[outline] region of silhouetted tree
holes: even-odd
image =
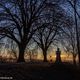
[[[8,38],[6,42],[7,42],[7,45],[9,45],[9,49],[12,56],[13,55],[16,59],[17,61],[17,53],[18,51],[16,43],[12,40]]]
[[[26,61],[24,59],[24,52],[26,48],[27,43],[28,44],[36,30],[40,28],[40,26],[41,28],[43,24],[38,26],[38,24],[36,27],[35,22],[41,18],[42,16],[41,14],[45,7],[45,2],[48,0],[4,0],[6,1],[0,0],[0,35],[2,35],[2,37],[7,37],[11,39],[16,42],[16,45],[17,43],[19,49],[19,53],[18,62],[22,62]]]
[[[13,40],[11,40],[11,50],[13,54],[17,61],[17,54],[18,50],[17,49],[17,45],[15,44]]]
[[[44,58],[44,62],[48,61],[47,60],[47,52],[50,46],[54,41],[57,33],[58,33],[60,26],[63,25],[64,21],[63,20],[64,15],[63,11],[65,10],[61,9],[62,8],[57,5],[59,4],[48,3],[47,6],[48,7],[47,10],[49,11],[44,10],[46,18],[45,16],[45,19],[42,20],[45,20],[41,23],[45,23],[44,22],[47,24],[46,27],[44,27],[36,31],[36,33],[33,38],[34,40],[42,50]]]
[[[35,43],[35,46],[31,49],[30,50],[31,46],[29,43],[29,46],[26,48],[25,55],[29,57],[30,61],[37,60],[37,56],[38,54],[37,49],[38,51],[38,47]],[[33,42],[33,41],[32,40],[32,42]]]
[[[76,45],[76,41],[75,30],[74,25],[69,26],[71,25],[67,26],[66,29],[63,29],[66,31],[66,35],[64,32],[62,36],[65,36],[63,37],[62,37],[61,44],[62,44],[65,51],[71,53],[72,53],[73,57],[73,63],[76,64],[76,58],[77,52]]]
[[[77,7],[77,1],[79,0],[73,0],[71,1],[67,0],[71,5],[74,10],[74,16],[75,22],[75,26],[76,38],[77,45],[75,46],[77,46],[77,50],[79,59],[79,65],[80,63],[80,46],[79,33],[79,28],[78,23],[78,19],[79,17],[80,20],[80,15],[78,14]],[[77,19],[77,15],[78,17]]]
[[[52,43],[57,31],[55,29],[49,28],[51,29],[43,28],[39,30],[38,31],[34,37],[34,40],[42,50],[43,52],[44,58],[44,62],[48,61],[47,60],[47,51],[49,47],[51,44]],[[54,30],[54,31],[53,32],[53,30]]]

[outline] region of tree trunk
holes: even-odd
[[[80,51],[78,54],[79,64],[80,66]]]
[[[25,62],[24,57],[24,55],[25,47],[19,46],[19,56],[17,62]]]
[[[77,56],[73,55],[73,64],[76,65],[76,57]]]
[[[75,23],[76,35],[77,47],[78,52],[79,64],[80,66],[80,45],[79,36],[78,25],[78,21],[76,11],[76,0],[74,0],[74,11]]]
[[[42,61],[47,62],[47,53],[45,49],[43,52],[44,60]]]

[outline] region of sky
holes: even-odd
[[[73,11],[71,10],[73,10],[69,4],[65,2],[64,4],[61,4],[61,7],[68,13],[66,14],[72,15]],[[50,53],[51,56],[55,57],[55,53],[53,52]],[[61,44],[58,43],[58,48],[59,46],[62,50],[61,46],[62,48]],[[30,45],[33,46],[29,48],[33,49],[35,44]],[[38,56],[39,59],[41,57],[42,59],[42,55],[43,54],[39,55]],[[78,12],[80,12],[80,9],[78,7]],[[65,54],[66,55],[63,51],[62,56]],[[38,53],[40,54],[40,52]],[[79,6],[80,6],[80,5],[79,4]],[[5,41],[5,40],[4,39],[4,41]],[[65,57],[65,56],[64,55],[64,57]],[[79,1],[80,1],[80,0],[79,0]]]

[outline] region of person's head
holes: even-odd
[[[58,49],[57,47],[57,51],[60,51],[59,47]]]

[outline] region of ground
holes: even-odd
[[[45,63],[41,62],[39,63],[31,62],[29,63],[0,63],[0,79],[1,77],[6,78],[12,78],[14,80],[80,80],[80,69],[77,67],[67,63],[55,64]]]

